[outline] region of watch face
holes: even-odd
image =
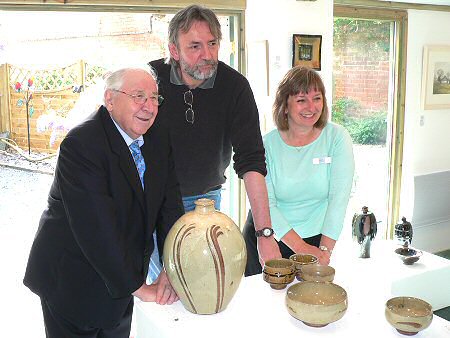
[[[265,237],[269,237],[273,235],[274,233],[273,229],[271,228],[264,228],[255,232],[256,237],[261,237],[261,236]]]

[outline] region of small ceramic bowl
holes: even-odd
[[[345,290],[336,284],[330,283],[324,283],[305,281],[304,282],[295,284],[289,287],[286,294],[285,301],[288,312],[295,318],[312,327],[323,327],[342,318],[347,310],[348,304],[347,294]]]
[[[294,264],[291,260],[283,258],[266,261],[263,270],[263,278],[273,289],[277,289],[279,290],[285,288],[287,284],[291,283],[293,281],[295,274],[295,268]]]
[[[395,249],[395,252],[399,258],[403,261],[404,264],[409,265],[413,264],[413,263],[417,262],[422,255],[422,251],[411,248],[403,247]]]
[[[304,254],[298,253],[290,256],[290,261],[291,259],[294,263],[296,270],[296,276],[297,280],[301,280],[300,272],[302,267],[308,265],[313,265],[318,264],[318,259],[316,256],[309,254]]]
[[[335,270],[332,266],[318,265],[306,265],[301,268],[300,275],[301,279],[305,281],[326,282],[333,282],[335,274]]]
[[[432,306],[423,300],[412,297],[397,297],[387,300],[385,308],[385,315],[388,322],[400,333],[406,335],[414,335],[418,332],[427,328],[431,324],[433,316]]]

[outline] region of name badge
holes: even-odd
[[[332,158],[330,157],[323,157],[319,158],[314,158],[313,160],[313,164],[330,164],[332,162]]]

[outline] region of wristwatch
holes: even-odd
[[[323,245],[320,245],[319,248],[320,250],[325,251],[329,251],[331,255],[332,251],[333,250],[329,250],[329,248]]]
[[[255,236],[258,237],[269,237],[273,235],[274,234],[274,230],[273,229],[268,227],[265,227],[255,232]]]

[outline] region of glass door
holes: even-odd
[[[350,241],[352,216],[356,213],[360,213],[363,206],[367,206],[375,215],[378,222],[378,237],[390,237],[390,230],[398,217],[398,198],[401,169],[402,125],[404,111],[401,104],[400,82],[405,73],[399,61],[403,50],[401,43],[405,14],[398,12],[363,10],[341,6],[335,7],[333,48],[334,52],[332,121],[344,125],[352,136],[355,161],[355,171],[354,182],[341,239]]]

